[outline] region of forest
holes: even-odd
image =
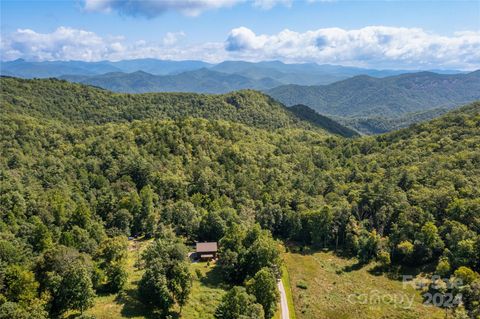
[[[376,136],[345,138],[297,117],[267,95],[249,90],[220,95],[152,93],[148,94],[120,94],[58,80],[25,80],[1,77],[0,168],[0,318],[61,318],[73,310],[82,313],[91,306],[96,294],[120,291],[127,280],[124,267],[128,236],[137,236],[154,239],[142,256],[145,272],[139,284],[139,293],[144,303],[162,318],[175,318],[174,307],[181,309],[190,292],[190,275],[187,270],[186,246],[197,241],[214,240],[220,243],[219,265],[225,280],[233,285],[216,311],[216,318],[272,318],[276,305],[275,281],[281,274],[280,241],[302,249],[310,247],[325,248],[358,257],[361,263],[378,262],[386,269],[431,267],[442,278],[460,279],[463,285],[441,290],[464,296],[457,312],[476,319],[480,313],[480,103],[476,102],[445,114],[437,119],[394,132]]]
[[[480,71],[475,71],[464,74],[439,74],[430,72],[407,73],[380,78],[364,75],[360,75],[327,85],[307,86],[290,84],[277,87],[266,91],[266,93],[288,106],[299,104],[303,104],[323,114],[334,118],[343,124],[365,134],[379,134],[410,126],[412,124],[435,118],[448,110],[480,99]]]

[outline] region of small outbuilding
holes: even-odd
[[[198,259],[205,260],[210,260],[215,259],[217,258],[217,254],[218,248],[217,242],[201,242],[197,243],[196,244],[196,256]]]

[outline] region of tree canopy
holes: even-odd
[[[265,95],[250,91],[221,96],[170,94],[121,95],[55,80],[22,80],[1,78],[0,147],[0,313],[22,312],[40,308],[57,315],[69,309],[83,310],[89,306],[95,291],[121,289],[124,278],[122,268],[125,246],[119,238],[135,235],[161,238],[145,256],[146,276],[143,280],[146,294],[165,301],[165,305],[180,304],[188,294],[188,279],[185,272],[183,243],[199,240],[220,240],[222,271],[232,283],[243,284],[265,267],[278,276],[279,254],[276,239],[293,241],[298,244],[344,250],[366,262],[373,259],[416,267],[430,262],[449,275],[464,266],[477,274],[480,269],[480,103],[474,103],[430,122],[380,136],[349,139],[327,134],[285,114],[283,109],[265,109]],[[180,241],[161,239],[169,228]],[[180,280],[169,285],[169,277]],[[169,262],[157,257],[167,254]],[[48,292],[49,299],[41,299]]]

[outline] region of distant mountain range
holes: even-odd
[[[319,65],[315,63],[291,64],[287,64],[277,61],[270,61],[254,63],[238,61],[226,61],[212,67],[213,70],[230,74],[237,74],[257,79],[268,77],[276,80],[285,84],[312,85],[328,84],[357,75],[364,74],[381,77],[396,74],[400,74],[408,71],[384,70],[377,70],[348,67],[333,65]]]
[[[287,64],[277,61],[267,61],[254,63],[242,61],[227,61],[217,64],[212,64],[200,61],[179,61],[147,59],[122,60],[117,62],[107,61],[92,62],[76,61],[57,61],[31,62],[20,59],[13,61],[1,63],[0,74],[25,78],[42,78],[78,75],[85,76],[92,76],[115,72],[132,73],[141,71],[155,75],[172,75],[206,68],[214,71],[228,74],[239,75],[255,80],[259,80],[270,77],[281,84],[317,85],[327,84],[359,75],[368,75],[376,77],[382,77],[400,74],[413,71],[399,70],[379,70],[323,64],[319,65],[315,63]],[[461,71],[449,70],[441,70],[437,73],[458,73]]]
[[[270,78],[253,79],[237,74],[229,74],[213,71],[210,69],[203,68],[198,70],[182,72],[178,74],[168,75],[155,75],[141,71],[131,73],[115,72],[92,76],[76,75],[67,75],[59,77],[66,80],[99,87],[116,92],[135,93],[160,92],[184,92],[207,93],[225,93],[237,90],[248,89],[265,90],[282,84]]]
[[[287,106],[302,105],[291,110],[325,124],[321,114],[365,134],[382,133],[435,117],[456,106],[480,99],[480,71],[468,73],[452,70],[440,70],[436,72],[414,72],[403,70],[379,70],[331,65],[319,65],[315,63],[287,64],[277,61],[267,61],[254,63],[242,61],[227,61],[217,64],[211,64],[200,61],[174,61],[149,59],[124,60],[115,62],[107,61],[94,62],[72,61],[30,62],[21,59],[9,62],[2,62],[0,70],[2,75],[26,78],[42,78],[53,77],[98,87],[116,92],[131,93],[166,92],[224,93],[245,89],[253,89],[265,92]],[[306,106],[312,108],[316,113],[304,108]]]
[[[399,128],[397,124],[402,123],[404,127],[421,119],[426,120],[442,113],[440,109],[447,109],[480,99],[480,70],[465,74],[440,74],[429,72],[424,72],[405,74],[383,78],[376,78],[364,75],[322,86],[308,86],[292,85],[280,86],[266,91],[266,93],[288,106],[289,105],[304,104],[325,115],[330,116],[365,133],[379,133]]]
[[[173,74],[212,66],[211,64],[200,61],[174,61],[151,59],[122,60],[117,62],[107,61],[92,62],[76,61],[54,61],[32,62],[21,59],[16,60],[1,63],[1,74],[25,78],[40,78],[59,77],[65,75],[76,75],[91,76],[114,72],[124,72],[129,73],[139,71],[160,75]]]

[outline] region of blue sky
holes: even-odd
[[[93,60],[149,57],[177,59],[200,59],[214,62],[227,59],[260,60],[278,59],[287,62],[312,62],[351,65],[408,68],[453,68],[474,69],[479,67],[480,35],[480,1],[357,1],[233,0],[184,0],[140,1],[136,0],[18,1],[1,0],[2,61],[21,57],[31,60]]]

